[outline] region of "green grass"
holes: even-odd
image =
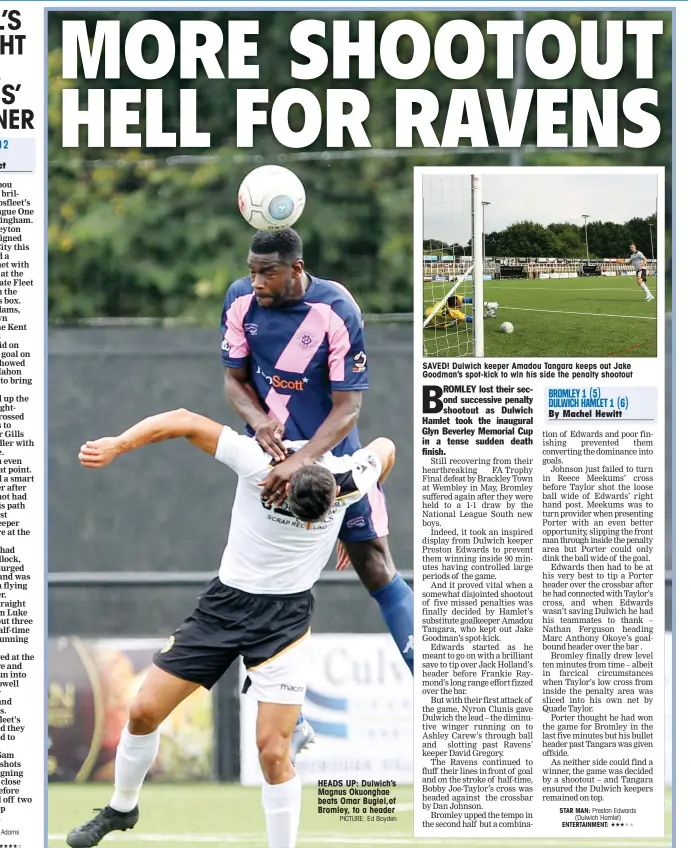
[[[633,277],[593,277],[569,279],[485,281],[483,300],[499,302],[497,318],[484,320],[485,336],[485,355],[489,357],[655,357],[657,344],[657,300],[646,304],[641,290]],[[472,347],[471,324],[448,330],[424,330],[425,355],[434,357],[471,356]],[[424,286],[425,310],[448,292],[452,284],[443,282],[426,282]],[[513,334],[502,334],[498,328],[505,321],[511,322],[515,329]],[[649,290],[657,297],[657,279],[651,276],[648,281]],[[458,295],[471,296],[470,283],[459,286]]]
[[[232,784],[196,784],[192,785],[147,785],[142,796],[141,817],[136,829],[125,834],[110,834],[101,845],[122,845],[131,848],[151,848],[156,845],[174,848],[233,848],[265,848],[266,841],[259,789],[242,787]],[[399,787],[396,791],[397,821],[381,823],[344,823],[338,821],[338,816],[318,814],[316,808],[316,788],[306,787],[304,793],[298,848],[343,848],[385,846],[400,848],[424,848],[429,845],[444,848],[499,848],[496,838],[470,839],[453,839],[437,837],[423,840],[412,840],[412,787]],[[92,809],[106,804],[111,793],[108,785],[52,784],[49,791],[49,847],[64,845],[64,834],[92,815]],[[667,792],[666,839],[636,839],[622,834],[610,840],[600,838],[552,840],[529,839],[530,848],[662,848],[670,844],[671,824],[671,795]],[[524,839],[501,839],[500,848],[526,848],[528,842]]]

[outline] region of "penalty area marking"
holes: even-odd
[[[635,296],[639,296],[639,292],[625,288],[580,288],[570,289],[547,287],[523,287],[517,286],[503,287],[493,282],[491,288],[500,291],[547,291],[553,293],[558,293],[567,292],[576,293],[592,291],[603,292],[617,292],[623,294],[627,294]]]
[[[630,319],[645,320],[657,320],[657,316],[650,317],[648,316],[636,316],[616,314],[600,313],[581,312],[558,310],[552,310],[512,307],[505,307],[500,305],[499,309],[502,311],[521,311],[543,313],[566,315],[576,315],[592,317],[606,317]]]

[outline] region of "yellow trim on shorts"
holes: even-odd
[[[311,628],[308,628],[305,634],[268,659],[255,666],[246,668],[249,673],[260,668],[271,662],[303,641],[311,634]]]

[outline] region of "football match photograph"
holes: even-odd
[[[212,153],[67,149],[57,117],[49,157],[50,342],[50,613],[48,722],[49,844],[83,848],[104,844],[240,845],[285,848],[343,837],[347,845],[397,833],[412,839],[412,677],[414,662],[412,566],[412,385],[402,354],[412,352],[411,283],[379,273],[378,256],[389,253],[391,235],[408,243],[412,201],[383,217],[372,205],[371,160],[286,153],[273,142],[263,156],[218,145]],[[373,818],[344,827],[343,810],[328,798],[345,779],[382,784],[369,792]],[[55,117],[63,91],[85,83],[61,77],[61,23],[84,15],[53,16],[49,87]],[[265,38],[282,43],[281,16],[264,16]],[[392,157],[393,179],[408,183],[412,175],[405,160]],[[226,128],[206,80],[208,121]],[[130,24],[144,13],[118,16]]]
[[[312,787],[324,775],[371,774],[396,783],[409,781],[411,755],[400,743],[409,735],[414,645],[411,570],[398,571],[393,555],[405,552],[405,534],[390,548],[389,508],[383,484],[409,450],[404,413],[397,427],[374,404],[359,430],[360,409],[385,378],[370,382],[371,366],[360,307],[345,285],[313,273],[308,250],[296,228],[311,199],[301,179],[288,167],[267,165],[247,171],[237,188],[236,218],[243,224],[246,256],[218,305],[219,329],[204,334],[139,324],[84,327],[56,345],[54,372],[63,389],[53,408],[63,424],[71,418],[70,436],[83,438],[74,455],[60,454],[53,492],[81,469],[68,510],[80,505],[72,539],[53,559],[89,557],[94,572],[63,584],[84,595],[85,619],[93,616],[88,589],[108,590],[98,632],[125,630],[123,641],[58,637],[51,650],[53,680],[49,708],[52,777],[58,782],[112,781],[114,787],[67,794],[53,787],[58,821],[74,816],[65,837],[70,848],[92,848],[113,832],[139,831],[140,795],[147,776],[160,782],[224,777],[260,787],[253,797],[264,813],[269,847],[295,846],[305,784]],[[330,620],[329,632],[311,634],[318,597],[311,590],[329,565],[321,618]],[[142,815],[153,807],[155,822],[173,796],[153,790],[142,797]],[[132,636],[165,627],[169,630],[143,662],[150,639]],[[406,497],[394,497],[399,526],[406,521]],[[80,731],[69,720],[69,691],[82,696],[72,704]],[[312,791],[304,818],[319,812]],[[224,477],[213,472],[210,458],[226,468]],[[104,801],[95,815],[89,813],[98,794]],[[395,475],[405,488],[405,467]],[[308,753],[319,735],[316,759]]]
[[[664,288],[657,286],[664,232],[658,230],[658,207],[664,208],[662,169],[537,168],[477,170],[456,168],[419,168],[417,206],[420,223],[423,304],[422,311],[424,356],[435,357],[484,356],[603,357],[656,357],[658,309],[664,308]]]
[[[582,150],[490,147],[476,151],[460,137],[457,147],[398,146],[391,130],[397,107],[393,83],[376,70],[348,80],[348,67],[370,66],[357,51],[308,78],[287,34],[314,18],[313,12],[131,9],[47,13],[47,340],[48,598],[47,679],[48,847],[304,848],[414,848],[414,727],[416,512],[415,361],[422,345],[425,357],[656,357],[665,307],[666,162],[670,143],[666,135],[646,150],[603,148],[593,169],[588,146]],[[370,98],[367,145],[345,132],[335,145],[326,118],[310,144],[284,144],[273,134],[277,95],[292,89],[325,109],[346,88]],[[327,34],[305,42],[333,50],[337,20],[364,37],[398,25],[403,11],[319,11]],[[396,82],[402,92],[423,83],[443,102],[462,84],[425,65],[423,80]],[[479,91],[495,84],[514,97],[517,80],[495,80],[495,44],[472,83]],[[424,9],[413,14],[416,30],[431,37],[458,13]],[[296,103],[282,112],[293,141],[308,124],[308,110]],[[273,98],[240,110],[240,90]],[[590,85],[578,67],[554,85]],[[136,27],[153,23],[169,53]],[[452,848],[469,840],[435,836],[429,843]],[[466,16],[484,29],[492,15],[475,10]],[[661,94],[661,124],[671,122],[671,106]],[[655,44],[656,56],[671,49],[667,31]],[[578,30],[582,14],[573,10],[564,26]],[[516,12],[499,10],[494,18],[516,23]],[[348,784],[361,793],[340,805]],[[518,848],[526,839],[507,838],[503,848]],[[167,54],[171,70],[154,76]],[[401,66],[411,45],[402,37]],[[107,110],[119,102],[121,122]],[[534,11],[528,24],[552,14]],[[592,848],[611,844],[595,836]]]

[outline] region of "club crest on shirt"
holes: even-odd
[[[353,358],[353,369],[352,369],[354,373],[363,373],[366,369],[367,357],[364,351],[359,351]]]
[[[258,325],[254,323],[244,323],[244,329],[245,333],[250,334],[248,335],[256,336],[258,332]]]
[[[168,639],[164,646],[160,650],[160,654],[166,653],[170,651],[174,645],[175,641],[175,636],[171,635]]]

